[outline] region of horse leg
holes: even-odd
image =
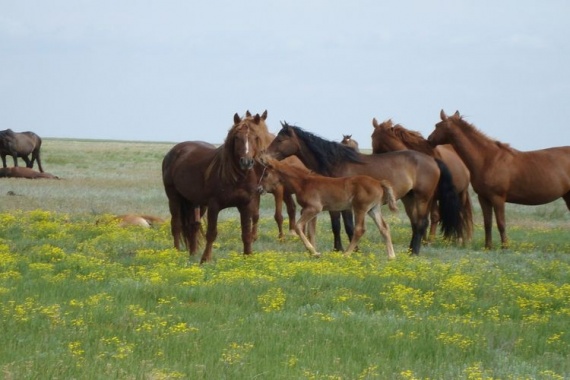
[[[389,259],[393,259],[396,257],[391,238],[390,230],[389,226],[385,221],[381,213],[381,209],[379,205],[375,205],[373,208],[368,211],[368,215],[372,218],[378,229],[386,246],[388,257]]]
[[[218,233],[217,226],[218,217],[219,213],[219,209],[218,205],[214,204],[210,204],[208,207],[207,218],[206,246],[201,257],[200,264],[211,261],[212,257],[212,250],[213,244],[216,238]]]
[[[570,212],[570,192],[566,193],[563,197],[563,199],[564,199],[568,209]]]
[[[274,219],[276,222],[278,229],[278,239],[283,239],[284,235],[282,226],[283,224],[283,218],[282,209],[284,198],[284,190],[282,186],[278,186],[273,193],[275,202],[275,208]]]
[[[437,227],[441,220],[438,203],[434,201],[432,204],[430,214],[430,223],[429,234],[427,237],[426,241],[429,242],[434,242],[437,231]]]
[[[244,255],[250,255],[252,252],[252,248],[253,238],[252,229],[253,225],[252,220],[252,211],[250,207],[240,207],[238,208],[240,215],[241,230],[241,234],[243,245],[243,251]]]
[[[341,230],[340,219],[341,215],[340,212],[336,211],[329,211],[330,216],[331,220],[331,224],[334,238],[334,251],[343,251],[343,248],[341,238]]]
[[[352,253],[361,237],[362,237],[366,230],[365,225],[365,212],[362,210],[357,210],[354,214],[354,228],[352,238],[348,247],[344,255],[348,257]],[[344,217],[344,210],[343,215]],[[352,220],[352,214],[351,217]]]
[[[44,171],[42,165],[40,156],[40,152],[39,151],[36,153],[32,153],[32,167],[33,165],[34,158],[37,162],[37,163],[39,171],[43,173]]]
[[[481,206],[482,210],[483,218],[484,222],[485,244],[485,249],[492,249],[492,216],[493,210],[491,202],[486,198],[480,195],[478,195],[479,202]]]
[[[291,234],[295,234],[296,214],[296,204],[292,194],[288,191],[284,191],[284,201],[286,205],[287,212],[289,220],[289,233]]]
[[[251,215],[251,235],[252,241],[257,241],[258,237],[259,212],[260,196],[261,195],[257,193],[257,194],[253,196],[252,202],[250,203],[249,208]]]
[[[493,207],[495,214],[496,221],[501,241],[501,248],[506,249],[509,245],[506,229],[505,207],[505,203],[503,199],[493,201]]]
[[[316,250],[316,237],[317,219],[317,215],[307,223],[306,231],[310,242],[315,248]]]
[[[353,236],[355,227],[355,224],[353,215],[353,211],[352,209],[348,209],[341,212],[346,234],[347,234],[349,241],[352,241]],[[354,250],[358,251],[358,249],[357,245],[354,249]]]
[[[33,160],[31,160],[25,155],[21,156],[21,157],[25,163],[26,167],[28,168],[32,168],[33,166]]]
[[[5,168],[7,167],[6,158],[6,154],[2,154],[1,157],[4,169]]]
[[[301,216],[298,221],[296,225],[296,231],[299,236],[303,242],[305,246],[310,252],[313,256],[320,256],[321,254],[317,252],[315,248],[307,238],[304,232],[306,224],[312,220],[317,216],[318,212],[319,211],[308,208],[303,208],[301,212]]]
[[[411,196],[407,195],[402,200],[404,204],[406,212],[410,220],[412,228],[412,238],[410,243],[409,250],[411,255],[419,255],[420,250],[423,238],[425,235],[428,225],[428,218],[427,211],[428,202],[423,202],[412,195]]]

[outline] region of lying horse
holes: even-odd
[[[320,256],[314,246],[314,242],[309,241],[304,233],[306,224],[314,219],[322,211],[341,211],[352,208],[355,216],[355,230],[351,241],[345,253],[346,256],[350,255],[365,231],[365,214],[369,215],[374,221],[380,232],[386,245],[388,257],[392,260],[395,256],[388,225],[381,216],[381,205],[387,203],[392,211],[397,211],[396,202],[392,188],[389,182],[385,180],[380,181],[365,175],[358,175],[334,178],[318,175],[283,163],[275,159],[267,158],[263,160],[266,167],[259,183],[263,190],[268,191],[281,183],[291,193],[296,194],[297,201],[302,208],[300,218],[296,225],[296,231],[309,251],[315,256]]]
[[[154,216],[150,215],[132,214],[127,214],[123,215],[119,215],[114,218],[119,221],[119,225],[123,227],[128,226],[139,226],[147,228],[153,227],[157,225],[165,222],[165,220],[159,217]]]
[[[5,167],[0,169],[0,178],[15,178],[38,179],[43,178],[54,179],[58,179],[60,178],[49,173],[42,172],[38,172],[30,168],[24,167]]]
[[[31,168],[33,167],[34,161],[37,161],[40,172],[44,172],[41,162],[40,152],[42,141],[38,135],[30,131],[19,133],[15,132],[10,129],[0,131],[0,156],[2,160],[4,169],[7,167],[6,158],[7,155],[12,155],[14,162],[14,166],[18,167],[17,157],[21,157],[26,162],[26,167]],[[31,154],[31,161],[27,156]]]

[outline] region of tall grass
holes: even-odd
[[[402,212],[388,216],[398,259],[388,262],[379,236],[371,224],[361,242],[360,251],[349,258],[329,251],[332,244],[328,216],[319,219],[318,246],[324,257],[312,260],[297,237],[278,242],[270,196],[263,197],[260,237],[251,256],[242,257],[238,217],[233,209],[223,212],[212,264],[199,266],[196,259],[173,249],[168,223],[155,229],[121,228],[106,213],[142,212],[169,216],[160,178],[160,161],[172,144],[46,140],[44,153],[45,169],[63,180],[0,180],[0,324],[2,335],[0,350],[0,372],[3,378],[118,379],[449,379],[570,379],[570,280],[570,223],[562,201],[544,207],[547,217],[539,211],[514,205],[508,212],[511,247],[507,250],[484,251],[479,213],[474,241],[463,248],[440,240],[422,249],[422,256],[411,259],[406,253],[410,235],[409,223]],[[5,195],[10,190],[18,195]]]

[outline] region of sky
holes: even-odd
[[[178,142],[193,139],[222,144],[236,114],[268,112],[267,122],[270,130],[277,133],[283,120],[330,140],[340,141],[343,134],[352,134],[363,149],[371,147],[372,119],[391,120],[428,137],[438,120],[441,108],[450,115],[458,110],[465,118],[489,136],[523,151],[570,144],[570,2],[563,0],[442,1],[318,0],[215,0],[203,1],[181,0],[0,0],[0,129],[31,130],[43,137]]]

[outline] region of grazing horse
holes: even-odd
[[[341,140],[341,144],[345,145],[354,149],[355,151],[360,152],[358,143],[356,140],[352,139],[352,135],[344,135],[343,133],[343,139]]]
[[[494,211],[503,249],[508,247],[505,217],[505,202],[526,205],[536,205],[548,203],[562,197],[570,211],[570,146],[559,147],[523,152],[515,149],[504,143],[491,139],[471,124],[464,120],[458,111],[449,118],[442,109],[440,115],[441,121],[437,123],[428,140],[432,145],[451,144],[465,163],[471,174],[471,184],[478,197],[483,213],[485,236],[485,248],[492,249],[492,217]]]
[[[356,222],[354,233],[351,241],[345,253],[346,256],[350,255],[365,231],[365,219],[366,213],[373,219],[381,234],[386,245],[388,257],[392,259],[395,255],[388,226],[381,214],[381,205],[387,203],[392,211],[397,210],[394,194],[389,182],[385,180],[379,181],[365,175],[332,178],[308,172],[304,170],[270,158],[265,161],[266,168],[259,183],[266,192],[277,186],[283,185],[287,190],[296,195],[297,201],[302,207],[301,216],[296,225],[296,230],[308,250],[315,256],[320,256],[314,245],[314,233],[310,242],[305,235],[305,225],[314,220],[321,211],[325,210],[334,211],[353,210]]]
[[[220,210],[230,207],[236,207],[240,214],[242,237],[244,254],[252,254],[252,243],[257,237],[257,225],[259,218],[259,194],[257,190],[258,176],[254,169],[255,159],[261,150],[263,136],[259,135],[265,126],[265,117],[258,114],[241,119],[236,112],[234,116],[234,124],[228,133],[224,143],[217,148],[212,148],[210,144],[198,141],[189,141],[176,144],[165,156],[162,163],[163,182],[168,199],[171,216],[171,231],[176,249],[180,249],[181,238],[191,256],[197,252],[201,217],[207,212],[207,221],[206,244],[200,262],[207,262],[212,260],[212,247],[218,233],[217,228],[218,215]]]
[[[295,154],[310,169],[322,175],[333,177],[342,177],[360,174],[367,175],[379,180],[388,180],[392,185],[396,199],[402,199],[408,216],[412,225],[412,236],[410,248],[412,254],[419,254],[421,243],[428,225],[427,215],[437,193],[442,220],[442,232],[446,238],[461,236],[463,226],[460,217],[460,202],[453,188],[452,179],[448,169],[442,162],[422,153],[410,150],[374,155],[361,154],[350,148],[339,143],[325,140],[298,127],[283,123],[282,128],[267,150],[267,154],[279,160]],[[335,236],[335,249],[341,250],[339,231],[333,222],[333,232]]]
[[[469,192],[470,178],[470,174],[468,169],[451,145],[442,145],[434,148],[419,132],[409,130],[398,124],[394,126],[390,119],[380,123],[374,118],[372,122],[374,130],[371,136],[372,140],[372,149],[374,154],[384,153],[394,151],[412,149],[429,155],[444,162],[447,166],[452,174],[454,186],[462,204],[461,213],[461,217],[465,226],[461,240],[465,242],[470,240],[473,232],[472,207]],[[429,240],[433,240],[435,236],[440,217],[438,208],[436,203],[433,203],[431,213],[431,222],[429,234]]]
[[[41,162],[40,152],[42,141],[38,135],[30,131],[18,133],[11,130],[10,128],[6,130],[0,131],[0,155],[2,159],[3,167],[7,168],[6,157],[8,155],[12,155],[14,162],[14,166],[18,168],[17,157],[21,157],[25,162],[27,168],[32,168],[35,160],[37,160],[38,166],[40,172],[44,172]],[[31,154],[31,161],[27,156]]]

